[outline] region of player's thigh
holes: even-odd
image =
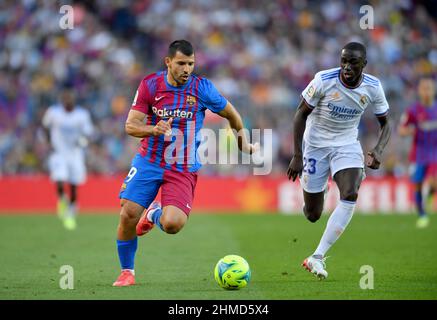
[[[80,154],[78,153],[70,156],[68,160],[68,181],[72,184],[76,185],[80,185],[84,183],[86,179],[86,172],[87,174],[84,154]]]
[[[151,203],[155,198],[161,185],[164,171],[163,169],[150,163],[139,154],[137,154],[132,161],[131,167],[127,175],[122,184],[121,189],[119,194],[119,198],[134,202],[147,209]]]
[[[161,191],[161,199],[163,207],[171,206],[175,207],[179,209],[187,216],[189,215],[192,208],[194,197],[195,188],[197,183],[197,173],[187,172],[181,172],[166,170],[164,174],[162,186]]]
[[[332,152],[330,164],[332,175],[339,189],[341,199],[350,199],[356,197],[362,181],[365,177],[364,166],[364,157],[360,143],[357,141],[356,143],[349,145],[338,147]]]
[[[335,147],[332,152],[331,155],[330,167],[331,171],[333,177],[338,172],[344,169],[355,168],[359,168],[364,169],[364,157],[362,149],[360,144],[357,140],[355,143],[343,146]]]
[[[164,174],[163,182],[161,190],[161,198],[163,209],[163,213],[160,221],[166,232],[171,233],[176,233],[185,225],[191,210],[194,197],[194,193],[197,182],[197,173],[181,172],[166,170]]]
[[[358,191],[360,187],[363,177],[363,168],[347,168],[339,171],[335,173],[334,178],[340,193],[340,199],[345,200],[352,201],[356,201],[358,195]]]
[[[330,148],[318,148],[306,145],[304,145],[303,150],[303,165],[304,165],[301,177],[300,178],[300,183],[303,189],[306,193],[312,194],[316,194],[324,191],[327,187],[330,170],[329,164],[329,160]]]
[[[49,157],[48,162],[48,166],[50,174],[50,177],[52,181],[67,181],[68,179],[68,167],[67,158],[66,156],[59,153],[52,153]]]

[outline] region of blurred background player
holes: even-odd
[[[429,187],[426,193],[427,202],[431,208],[434,192],[435,194],[437,187],[437,104],[435,100],[435,81],[430,77],[424,77],[419,80],[418,89],[418,101],[406,110],[402,117],[398,131],[401,136],[413,135],[413,140],[409,158],[411,163],[410,172],[410,178],[414,185],[414,198],[416,207],[419,217],[417,221],[417,227],[422,228],[427,227],[429,223],[429,218],[424,207],[423,194],[424,181],[429,177]]]
[[[362,148],[358,139],[358,127],[362,115],[367,107],[372,106],[380,125],[380,133],[376,146],[367,153],[366,165],[372,169],[379,169],[382,153],[390,137],[390,127],[387,117],[389,107],[380,81],[375,77],[362,72],[367,63],[366,49],[361,43],[350,42],[341,50],[340,67],[318,72],[302,93],[302,98],[294,119],[294,154],[287,172],[288,178],[294,181],[299,175],[304,197],[304,213],[309,221],[316,222],[320,217],[323,209],[329,174],[331,174],[337,185],[340,192],[340,201],[330,217],[320,243],[313,255],[304,260],[303,266],[320,279],[324,279],[329,275],[325,269],[325,254],[345,230],[352,217],[358,196],[358,191],[364,176],[364,158]]]
[[[51,181],[55,181],[58,200],[57,207],[58,216],[62,219],[66,229],[72,230],[76,228],[76,218],[77,186],[85,182],[86,176],[86,170],[84,149],[88,143],[88,139],[94,130],[89,112],[85,109],[75,105],[75,100],[74,93],[70,90],[66,89],[61,94],[60,103],[49,107],[46,111],[43,117],[42,122],[46,135],[51,147],[51,153],[48,160]],[[70,189],[70,193],[67,197],[64,184],[68,184]]]
[[[223,97],[209,80],[192,74],[195,63],[194,49],[187,40],[178,40],[170,43],[165,61],[168,70],[150,74],[142,80],[137,91],[125,125],[126,133],[134,137],[143,138],[138,152],[133,159],[131,168],[122,186],[120,194],[122,208],[118,228],[117,247],[122,272],[112,286],[127,286],[135,284],[134,269],[134,262],[137,245],[137,237],[149,232],[155,224],[168,235],[178,233],[186,223],[192,206],[197,179],[197,171],[202,166],[196,153],[200,143],[199,131],[202,127],[206,109],[216,113],[229,121],[229,126],[239,132],[243,129],[243,122],[237,110]],[[241,151],[251,154],[259,147],[249,143],[244,134],[238,136],[238,146]],[[160,188],[162,205],[154,200]]]

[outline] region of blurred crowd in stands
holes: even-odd
[[[317,71],[338,66],[340,50],[349,41],[362,41],[368,49],[368,64],[365,71],[378,77],[381,81],[391,108],[391,116],[394,126],[398,124],[401,113],[415,100],[417,79],[422,75],[435,75],[437,68],[437,1],[351,1],[331,0],[323,1],[301,0],[190,0],[48,1],[0,1],[0,176],[19,173],[28,174],[45,172],[48,147],[40,133],[42,115],[48,106],[58,101],[62,87],[73,87],[79,104],[91,111],[96,130],[88,150],[88,168],[90,173],[101,174],[126,173],[138,145],[138,140],[127,136],[124,131],[124,123],[139,82],[145,75],[165,68],[163,61],[169,43],[177,39],[188,39],[196,49],[196,74],[210,78],[216,86],[240,111],[248,128],[273,129],[273,174],[284,176],[292,153],[292,121],[302,91]],[[385,154],[382,170],[367,173],[399,176],[406,173],[409,141],[400,139],[395,131]],[[376,143],[379,126],[371,110],[366,111],[360,127],[361,140],[365,152]],[[208,165],[201,170],[210,175],[246,174],[250,172],[243,165],[233,166]],[[74,29],[60,29],[60,7],[64,4],[72,5],[74,12]],[[374,29],[360,29],[360,7],[366,4],[373,6]],[[205,122],[205,127],[224,128],[227,122],[211,114]]]

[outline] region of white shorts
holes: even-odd
[[[72,152],[71,154],[55,153],[51,154],[48,161],[48,165],[50,172],[50,176],[51,180],[57,182],[57,181],[68,182],[72,184],[78,185],[84,183],[86,179],[86,170],[84,154],[81,152]]]
[[[318,193],[324,191],[327,186],[329,175],[332,177],[339,171],[348,168],[364,168],[364,155],[360,144],[358,141],[349,145],[334,147],[316,147],[304,144],[303,142],[303,155],[304,167],[300,181],[302,188],[309,193]],[[363,171],[363,180],[364,178],[364,169]]]

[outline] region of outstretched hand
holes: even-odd
[[[287,175],[290,181],[291,178],[293,182],[294,181],[295,181],[298,176],[300,177],[302,173],[303,167],[303,163],[302,156],[298,156],[294,155],[290,162],[289,166],[287,170]]]
[[[379,169],[381,162],[381,154],[379,153],[375,150],[372,150],[368,152],[366,158],[366,164],[369,168],[374,169]]]

